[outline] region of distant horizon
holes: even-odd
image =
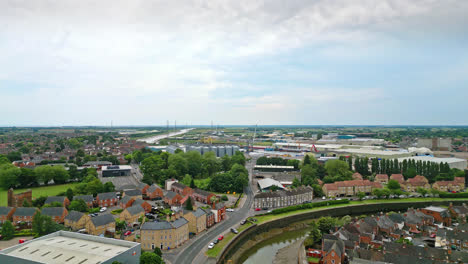
[[[313,128],[328,127],[367,127],[404,128],[406,127],[411,128],[423,127],[442,128],[468,128],[468,125],[338,125],[273,125],[275,124],[267,125],[252,125],[242,124],[240,125],[213,125],[213,129],[227,127],[290,127],[302,127],[306,128],[309,127]],[[30,126],[0,126],[0,129],[5,128],[71,128],[98,128],[109,129],[132,128],[162,128],[166,130],[167,126],[159,125],[122,125],[117,126],[93,125],[77,125],[51,126],[46,125]],[[211,128],[211,125],[191,125],[187,126],[183,125],[179,126],[179,125],[175,128],[179,129],[192,128]],[[174,129],[174,125],[170,125],[168,129],[172,130]]]

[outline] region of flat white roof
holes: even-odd
[[[420,161],[418,160],[424,161],[428,161],[440,163],[445,163],[445,162],[449,163],[466,162],[466,160],[457,158],[441,158],[429,156],[412,156],[414,157],[399,158],[398,160],[400,161],[412,159],[413,160]]]
[[[442,212],[448,210],[445,208],[433,206],[430,206],[425,208],[424,209],[437,212]]]
[[[282,189],[284,189],[284,187],[280,182],[270,178],[266,178],[258,181],[258,185],[259,185],[261,189],[264,189],[272,186],[275,185]]]
[[[0,251],[0,255],[3,254],[41,263],[56,264],[94,264],[101,263],[122,253],[127,251],[138,243],[98,237],[94,236],[73,233],[66,235],[70,232],[59,231],[50,235],[28,241],[26,243],[14,246]]]
[[[294,166],[285,166],[269,165],[255,165],[254,169],[255,168],[271,168],[286,169],[294,169]]]
[[[131,170],[133,168],[129,165],[114,165],[110,166],[102,166],[102,170]],[[118,168],[113,169],[115,168],[110,168],[108,169],[108,167],[114,167],[112,166],[117,166],[120,168],[116,169]]]

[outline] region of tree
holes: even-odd
[[[74,194],[72,189],[70,188],[68,188],[66,192],[66,195],[69,201],[72,201],[73,199]]]
[[[418,187],[416,191],[417,192],[421,194],[423,196],[427,194],[428,192],[429,191],[423,188],[419,187]]]
[[[228,201],[228,199],[227,195],[222,195],[221,198],[222,201]]]
[[[85,155],[84,151],[82,150],[84,149],[78,149],[76,155],[78,157],[84,157]]]
[[[313,193],[315,197],[319,197],[324,196],[324,193],[322,187],[318,184],[312,184],[311,186],[313,189]]]
[[[196,151],[188,151],[187,153],[183,154],[183,155],[187,162],[187,167],[188,171],[187,173],[191,175],[194,178],[199,177],[199,176],[202,172],[202,157],[200,153]]]
[[[83,199],[77,199],[79,200],[74,200],[70,203],[69,208],[69,210],[72,210],[82,212],[86,212],[88,211],[88,207],[86,203]]]
[[[22,205],[22,207],[30,207],[33,205],[26,199],[24,199]]]
[[[41,196],[37,198],[32,201],[33,206],[39,208],[43,206],[47,198],[47,196]]]
[[[226,172],[230,170],[232,165],[231,159],[228,155],[224,155],[221,159],[221,164],[222,170]]]
[[[3,188],[8,189],[17,186],[19,182],[18,180],[21,174],[21,170],[13,165],[11,164],[7,164],[0,166],[0,184]]]
[[[307,165],[311,165],[311,161],[309,155],[305,155],[303,162],[303,166]]]
[[[45,165],[43,166],[39,166],[34,169],[36,175],[39,182],[44,184],[46,185],[52,180],[54,176],[52,172],[52,167],[49,165]]]
[[[318,221],[318,227],[321,232],[327,234],[334,228],[336,223],[336,219],[331,217],[327,217],[329,216],[325,217],[321,217]]]
[[[190,183],[190,188],[194,189],[195,187],[196,189],[196,186],[193,177]]]
[[[15,230],[11,222],[7,220],[3,223],[2,227],[1,232],[3,238],[7,240],[13,238],[14,234],[14,230]]]
[[[51,217],[44,215],[43,215],[39,212],[38,212],[34,215],[32,225],[33,232],[37,234],[38,236],[42,236],[60,230],[61,227],[53,221]]]
[[[398,181],[391,179],[393,180],[389,180],[387,184],[387,188],[391,189],[392,190],[402,189],[401,188],[401,187]]]
[[[187,198],[187,200],[185,205],[185,209],[188,210],[193,211],[193,209],[192,200],[190,196]]]
[[[159,264],[163,263],[162,258],[156,254],[152,252],[143,252],[140,257],[140,264]]]
[[[106,192],[111,192],[115,191],[115,187],[113,183],[111,182],[106,182],[103,186],[103,191]]]
[[[317,170],[312,167],[312,165],[311,165],[307,164],[309,165],[304,165],[301,170],[301,176],[302,184],[305,185],[312,185],[317,178]]]
[[[10,164],[11,162],[7,157],[7,156],[0,154],[0,165],[6,164]]]
[[[280,188],[278,186],[274,185],[273,184],[270,188],[271,191],[274,192],[278,190]]]
[[[182,179],[181,183],[187,186],[189,186],[191,183],[193,179],[189,174],[186,174],[184,178]]]
[[[340,181],[347,180],[351,180],[352,178],[352,173],[349,169],[349,168],[348,164],[344,161],[338,160],[330,160],[325,163],[325,168],[327,172],[328,175],[336,179],[337,180],[342,180]]]
[[[210,151],[202,155],[202,171],[210,177],[212,177],[217,170],[218,172],[218,162],[214,153]]]
[[[35,176],[34,170],[27,168],[20,168],[21,172],[18,178],[18,182],[21,187],[27,187],[33,185],[37,185],[36,174]]]
[[[299,180],[298,180],[296,176],[293,180],[292,185],[293,188],[296,188],[300,186],[301,184]]]
[[[236,153],[232,156],[231,161],[232,164],[238,164],[242,166],[245,166],[246,160],[244,155],[240,151],[236,151]]]
[[[181,176],[186,174],[188,171],[188,164],[187,160],[183,157],[183,153],[179,154],[176,154],[169,156],[169,169],[172,169],[176,171],[177,175]],[[189,181],[188,185],[190,183]]]
[[[159,247],[155,247],[155,248],[153,252],[154,253],[160,257],[162,257],[162,252],[160,248]]]
[[[361,200],[366,196],[364,192],[358,192],[357,195],[359,199],[360,200]]]
[[[41,207],[45,208],[43,207],[63,207],[63,204],[57,201],[55,201],[54,202],[47,204],[45,204]]]
[[[7,158],[11,161],[9,162],[19,161],[17,160],[22,160],[21,153],[17,151],[13,151],[15,152],[10,152],[7,154]]]

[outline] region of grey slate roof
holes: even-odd
[[[213,193],[211,193],[207,191],[203,190],[196,188],[198,189],[194,189],[194,193],[196,193],[203,196],[208,197],[208,196]]]
[[[126,209],[130,214],[131,215],[136,215],[142,213],[144,213],[145,212],[143,208],[139,205],[135,205],[127,208]]]
[[[145,201],[141,199],[136,199],[133,203],[132,205],[134,206],[137,205],[141,206]]]
[[[43,208],[42,208],[41,212],[43,215],[52,216],[61,216],[63,213],[65,209],[64,207],[45,207]]]
[[[405,222],[405,218],[403,217],[404,216],[398,213],[393,213],[395,214],[390,214],[389,217],[393,222],[397,223],[401,223]]]
[[[81,218],[82,216],[83,218],[84,213],[76,211],[70,211],[66,217],[65,218],[65,219],[70,221],[75,222],[79,221]]]
[[[54,202],[64,203],[64,201],[66,197],[64,196],[48,196],[44,204],[50,204]]]
[[[168,191],[166,195],[167,198],[172,199],[177,195],[177,193],[170,191]]]
[[[7,215],[13,208],[14,207],[0,207],[0,215]]]
[[[141,189],[145,188],[145,186],[149,185],[145,183],[139,183],[138,186],[139,189]]]
[[[207,216],[212,215],[213,215],[213,212],[209,209],[200,209],[204,211]]]
[[[79,200],[81,199],[85,201],[86,203],[94,201],[94,197],[91,195],[78,195],[80,196],[75,196],[74,195],[73,200]]]
[[[124,196],[120,201],[120,203],[126,204],[127,203],[134,198],[130,197],[131,196]]]
[[[164,221],[158,222],[157,221],[153,222],[146,222],[141,226],[141,230],[157,230],[176,229],[188,223],[188,221],[183,217],[171,222]]]
[[[147,189],[147,193],[153,193],[155,190],[160,189],[161,189],[160,187],[154,184],[152,185]]]
[[[99,215],[95,217],[92,217],[91,220],[95,227],[96,227],[108,224],[114,222],[116,222],[111,214],[102,214],[104,215]]]
[[[187,187],[187,186],[179,182],[176,182],[172,184],[171,187],[174,187],[182,190]]]
[[[116,192],[109,192],[105,193],[100,193],[96,196],[99,197],[99,200],[118,199],[117,198]]]
[[[135,196],[142,195],[142,194],[141,190],[135,189],[131,190],[128,190],[124,192],[125,195],[128,196],[126,195],[131,196]]]
[[[197,210],[193,212],[193,213],[196,218],[200,217],[205,214],[207,213],[203,210],[199,208],[197,208]]]
[[[18,207],[13,215],[16,216],[33,216],[37,210],[36,208],[32,207]]]

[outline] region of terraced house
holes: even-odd
[[[145,210],[139,205],[135,205],[125,209],[125,210],[120,213],[120,220],[123,220],[127,222],[127,223],[131,223],[138,222],[138,220],[140,217],[145,215]]]
[[[451,191],[459,192],[464,190],[465,188],[465,178],[463,177],[455,177],[453,181],[436,181],[431,187],[439,191],[448,192],[453,192]]]
[[[107,230],[107,232],[115,232],[115,221],[112,215],[110,214],[102,214],[104,215],[99,215],[90,219],[92,220],[88,222],[86,226],[86,230],[88,234],[97,235],[105,234]]]
[[[80,196],[75,196],[74,195],[73,200],[82,200],[87,204],[88,208],[92,208],[93,207],[94,197],[91,195],[78,195]]]
[[[197,210],[193,211],[184,210],[184,218],[188,220],[189,224],[189,232],[194,234],[198,234],[203,231],[206,230],[206,212],[199,208]]]
[[[427,189],[430,189],[431,187],[428,181],[424,176],[418,175],[413,178],[409,178],[404,184],[404,190],[410,192],[417,192],[415,191],[419,188]]]
[[[358,192],[362,192],[367,194],[371,193],[373,189],[382,188],[381,184],[377,182],[372,182],[368,180],[353,180],[349,181],[341,181],[333,183],[324,184],[322,188],[327,197],[348,196],[355,196]]]
[[[90,216],[86,214],[76,211],[70,211],[66,217],[65,216],[64,224],[66,227],[70,227],[73,231],[78,231],[76,230],[84,229],[89,221],[90,221]]]
[[[70,203],[69,199],[65,196],[48,196],[44,204],[50,204],[58,202],[59,203],[63,205],[61,206],[67,207]]]
[[[68,210],[64,207],[45,207],[41,209],[41,214],[46,215],[51,217],[53,221],[54,221],[57,223],[64,223],[65,218],[68,214]]]
[[[297,188],[290,190],[280,190],[273,192],[265,192],[255,195],[254,200],[254,206],[261,208],[265,207],[272,208],[281,207],[299,204],[304,203],[302,202],[312,201],[313,197],[313,189],[309,186],[301,186]]]
[[[152,185],[148,187],[146,191],[146,195],[149,199],[153,200],[157,198],[162,198],[164,196],[163,193],[162,188],[155,184]]]
[[[123,195],[121,196],[125,197],[128,196],[135,199],[142,199],[142,191],[138,189],[134,189],[132,190],[128,190],[124,191]]]
[[[171,191],[172,191],[179,194],[184,197],[193,193],[193,189],[183,184],[178,182],[173,182],[171,186]]]
[[[171,249],[179,247],[182,244],[189,239],[189,231],[188,222],[185,218],[181,217],[173,221],[149,222],[145,222],[141,227],[141,246],[143,250],[154,250],[154,248],[158,247],[161,249]]]
[[[12,207],[0,207],[0,223],[3,223],[8,220],[9,221],[13,220],[12,219],[13,213],[15,212],[16,208]]]
[[[199,189],[193,189],[193,191],[191,197],[196,201],[198,201],[207,204],[211,204],[210,198],[215,196],[215,194]]]
[[[29,225],[31,224],[34,216],[38,211],[38,209],[37,208],[29,207],[18,207],[13,214],[12,218],[13,222],[14,225],[19,224],[17,223],[23,222],[27,223]]]
[[[100,193],[96,196],[96,200],[97,204],[101,207],[108,207],[117,205],[118,200],[117,196],[115,192],[108,192],[106,193]]]

